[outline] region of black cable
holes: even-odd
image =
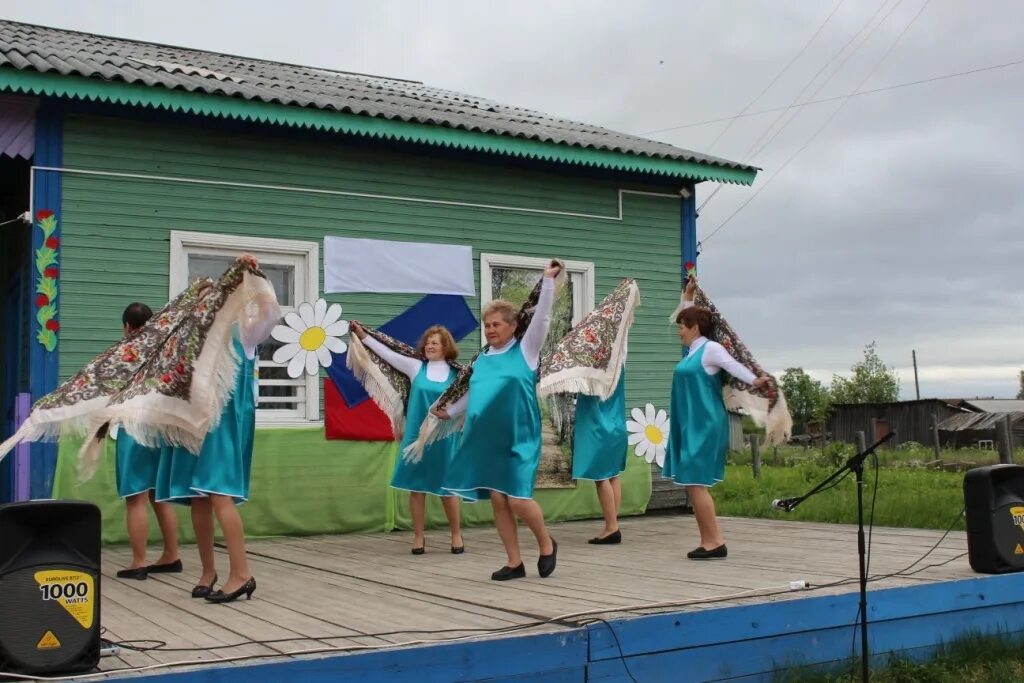
[[[639,680],[632,674],[625,656],[624,651],[612,625],[606,620],[602,618],[594,618],[591,623],[602,623],[611,633],[615,642],[619,654],[619,658],[623,665],[625,671],[633,683],[639,683]]]

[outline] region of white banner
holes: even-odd
[[[475,296],[471,247],[458,245],[406,242],[324,236],[324,293],[364,292],[379,293],[413,293]]]

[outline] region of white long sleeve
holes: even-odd
[[[422,361],[399,354],[386,346],[376,339],[368,335],[362,340],[365,345],[376,353],[386,362],[400,372],[407,376],[410,380],[414,379],[422,367]]]
[[[468,403],[469,394],[468,391],[461,398],[447,407],[447,412],[450,417],[454,417],[465,411]]]
[[[542,286],[533,317],[529,326],[523,336],[520,343],[523,354],[530,368],[536,370],[539,366],[540,355],[551,324],[551,313],[554,301],[554,279],[545,277],[542,282]]]
[[[255,358],[256,347],[268,338],[274,327],[278,324],[280,317],[280,310],[276,302],[265,301],[259,307],[254,318],[249,319],[248,324],[239,324],[239,340],[243,345],[246,355],[250,359]]]
[[[752,384],[756,377],[751,371],[732,357],[721,344],[701,337],[690,346],[690,353],[694,353],[702,346],[706,346],[702,359],[702,366],[709,375],[716,375],[719,371],[724,370],[734,377],[747,384]]]

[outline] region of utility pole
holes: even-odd
[[[916,350],[912,350],[912,354],[914,374],[916,397],[917,400],[920,400],[920,392],[918,378],[918,370],[917,365]]]

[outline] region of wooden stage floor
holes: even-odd
[[[222,658],[286,656],[300,651],[373,646],[460,637],[495,637],[489,631],[531,624],[568,614],[604,609],[600,617],[623,616],[618,608],[669,602],[690,604],[631,610],[635,614],[728,606],[857,591],[856,581],[810,590],[785,592],[790,581],[805,580],[817,587],[857,576],[855,526],[732,518],[721,520],[731,555],[724,561],[698,562],[685,559],[685,552],[696,545],[697,533],[692,515],[627,518],[621,521],[624,543],[617,546],[590,546],[586,542],[601,526],[595,521],[563,523],[551,527],[560,546],[557,572],[545,580],[536,576],[536,549],[526,528],[520,532],[527,558],[528,578],[502,583],[490,581],[489,574],[503,563],[503,552],[493,527],[466,529],[466,554],[449,554],[446,530],[429,531],[426,555],[410,555],[411,532],[256,540],[249,543],[251,567],[259,586],[252,600],[217,606],[189,598],[189,592],[199,573],[194,547],[183,548],[184,574],[154,576],[144,581],[116,579],[114,575],[129,557],[127,548],[108,549],[104,554],[101,610],[106,639],[113,641],[157,640],[166,643],[165,649],[140,652],[122,649],[120,656],[103,658],[101,670],[189,661],[200,664]],[[875,528],[873,538],[870,574],[881,575],[902,571],[935,545],[943,533],[926,530]],[[953,532],[909,575],[873,581],[870,589],[978,577],[968,566],[965,533]],[[535,626],[524,632],[551,631],[588,620],[578,616],[564,623]],[[226,574],[228,557],[218,549],[218,566]]]

